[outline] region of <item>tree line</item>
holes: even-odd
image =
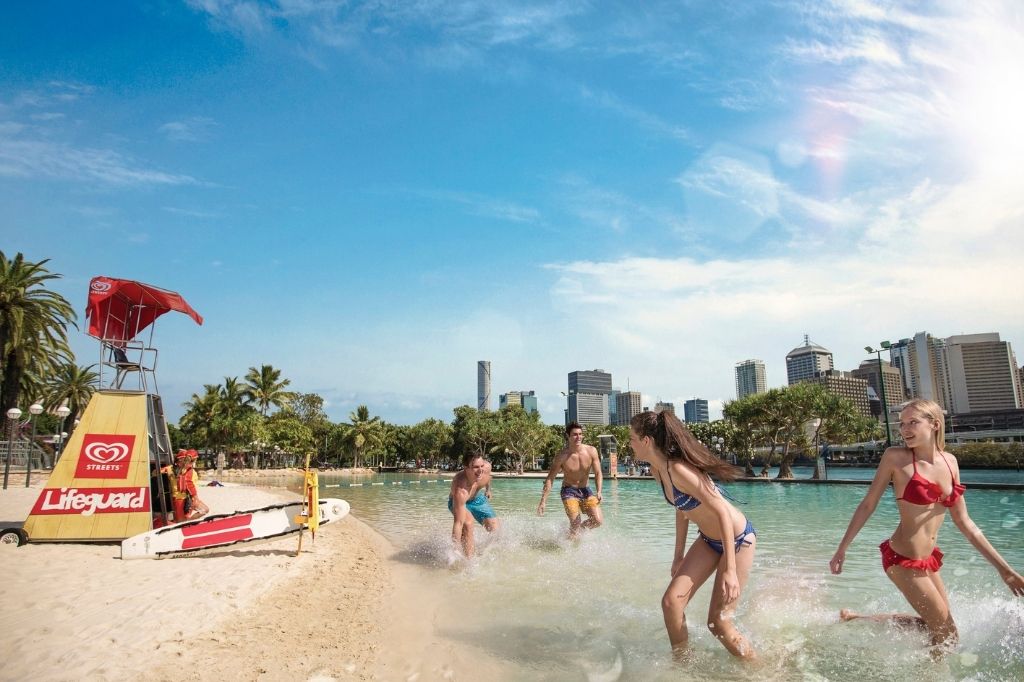
[[[359,405],[342,423],[328,420],[320,395],[289,390],[291,383],[276,367],[268,364],[249,368],[244,377],[225,377],[222,383],[205,385],[184,404],[185,412],[177,425],[168,425],[173,446],[239,455],[247,466],[296,464],[310,452],[318,463],[331,466],[400,466],[406,463],[427,467],[454,466],[469,452],[487,455],[497,466],[512,471],[546,467],[548,459],[564,446],[564,426],[543,424],[539,415],[515,406],[484,412],[468,405],[454,408],[451,422],[430,418],[413,425],[394,425],[372,415],[367,405]],[[45,408],[35,423],[39,434],[70,432],[99,384],[95,365],[77,365],[67,339],[70,329],[77,329],[77,317],[69,301],[47,287],[62,276],[47,269],[48,260],[28,261],[20,252],[12,259],[0,250],[0,415],[7,435],[6,411],[13,406],[25,411],[36,401]],[[722,420],[688,425],[698,439],[723,456],[734,457],[750,476],[759,463],[763,474],[778,463],[781,478],[792,477],[792,463],[801,455],[814,455],[821,444],[882,440],[883,432],[877,421],[859,413],[851,401],[830,393],[818,384],[800,383],[725,403]],[[980,465],[1020,465],[1020,446],[964,446],[964,456]],[[612,435],[616,438],[620,461],[631,461],[628,426],[584,426],[584,442],[599,447],[599,435]],[[55,415],[59,406],[66,406],[70,412],[63,421]],[[27,413],[19,426],[27,425]]]

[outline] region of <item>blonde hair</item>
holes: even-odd
[[[937,422],[938,426],[935,436],[935,441],[938,448],[941,452],[945,450],[944,428],[944,409],[932,400],[918,398],[910,401],[903,405],[901,412],[902,419],[902,412],[912,409],[920,413],[931,420]]]

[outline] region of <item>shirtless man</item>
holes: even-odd
[[[463,459],[463,469],[453,479],[448,504],[448,508],[454,516],[452,535],[453,543],[457,546],[461,543],[464,556],[468,559],[472,557],[474,549],[473,520],[480,522],[489,533],[499,530],[500,522],[490,504],[491,465],[478,454],[468,454]]]
[[[543,487],[542,497],[537,509],[537,514],[543,516],[547,497],[559,472],[563,472],[563,482],[560,495],[566,513],[570,521],[569,538],[576,538],[583,528],[597,528],[603,523],[603,515],[599,506],[602,499],[602,478],[600,457],[593,446],[583,444],[583,430],[580,424],[572,421],[566,428],[568,444],[553,460]],[[591,469],[594,474],[596,492],[592,492],[588,485]],[[588,518],[584,522],[581,515],[581,508]]]

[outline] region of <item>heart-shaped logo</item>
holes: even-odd
[[[92,442],[84,448],[84,455],[89,459],[97,463],[106,464],[124,460],[129,454],[129,449],[127,445],[123,443],[114,443]]]
[[[111,284],[108,282],[96,281],[91,283],[90,287],[93,291],[102,293],[107,291],[111,289]]]

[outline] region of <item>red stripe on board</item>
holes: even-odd
[[[251,522],[252,518],[252,514],[244,514],[246,515],[233,516],[221,519],[212,520],[180,528],[182,533],[185,537],[229,530],[248,526]]]
[[[192,538],[183,540],[181,549],[193,549],[234,542],[250,539],[254,536],[251,529],[247,528],[242,529]]]

